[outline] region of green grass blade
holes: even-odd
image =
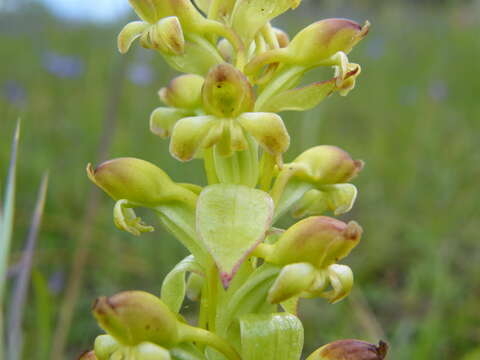
[[[32,360],[49,360],[49,354],[51,343],[52,331],[53,299],[49,289],[47,279],[38,271],[34,270],[32,274],[33,296],[34,300],[35,324],[35,337],[34,341],[35,351],[28,354]]]
[[[11,239],[13,228],[16,176],[17,158],[18,146],[20,135],[20,121],[18,121],[14,136],[9,169],[5,194],[5,202],[0,217],[0,359],[3,359],[5,355],[4,342],[4,322],[3,315],[4,293],[8,267],[8,261],[10,249]]]
[[[16,128],[12,148],[9,170],[5,195],[5,203],[4,203],[1,221],[0,236],[0,302],[3,302],[3,298],[7,273],[8,263],[8,259],[13,228],[14,208],[15,197],[16,179],[17,156],[20,133],[20,121],[19,121]]]
[[[22,327],[24,311],[27,299],[28,290],[31,277],[33,258],[41,222],[43,215],[48,185],[48,174],[45,174],[42,180],[39,191],[35,208],[24,251],[21,260],[20,272],[14,286],[9,314],[8,349],[8,360],[21,360],[23,341]]]

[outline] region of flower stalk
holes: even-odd
[[[355,86],[362,68],[348,59],[351,51],[368,34],[370,23],[362,25],[347,19],[325,19],[306,27],[290,40],[287,33],[270,25],[273,19],[300,5],[301,0],[129,0],[140,20],[128,23],[118,35],[118,49],[125,54],[137,40],[145,48],[159,53],[168,64],[182,74],[158,91],[162,104],[150,115],[150,129],[156,135],[170,141],[170,154],[180,162],[203,161],[207,184],[202,186],[177,182],[154,164],[135,158],[115,159],[86,170],[89,178],[115,201],[114,222],[118,228],[137,236],[155,230],[135,215],[134,208],[144,207],[157,213],[161,224],[185,246],[191,255],[177,264],[164,280],[160,297],[140,291],[130,291],[97,299],[92,312],[105,333],[97,338],[93,351],[84,354],[82,359],[115,360],[189,359],[194,360],[252,360],[257,359],[296,360],[300,358],[303,342],[303,328],[295,313],[300,298],[323,298],[334,304],[348,296],[353,286],[353,270],[339,262],[360,243],[363,228],[354,221],[343,222],[333,217],[347,213],[354,205],[358,190],[350,182],[363,169],[363,162],[352,158],[346,151],[334,146],[320,145],[307,150],[289,163],[283,158],[292,140],[279,112],[285,111],[307,111],[337,92],[345,97]],[[344,340],[324,346],[309,356],[308,360],[383,360],[388,349],[383,341],[377,346],[355,340]],[[317,67],[331,67],[332,77],[297,88],[306,72]],[[199,314],[193,324],[188,324],[181,314],[184,298],[199,302]],[[289,212],[300,220],[288,229],[274,228],[275,222]]]

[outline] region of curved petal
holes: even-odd
[[[290,142],[290,137],[281,117],[273,113],[245,113],[239,116],[237,120],[246,131],[251,134],[266,151],[273,155],[279,155],[283,153],[288,149]]]
[[[323,297],[327,298],[329,302],[334,303],[338,302],[348,296],[353,286],[354,279],[352,270],[346,265],[333,264],[328,267],[328,275],[331,285],[333,289],[329,291],[323,293]]]
[[[197,152],[203,147],[205,139],[208,135],[210,131],[218,122],[217,118],[213,116],[199,116],[195,117],[190,117],[179,120],[174,127],[172,132],[172,136],[170,144],[170,153],[176,158],[181,161],[187,161],[192,160]]]
[[[298,296],[309,288],[315,279],[316,270],[310,263],[295,263],[285,266],[282,270],[269,291],[267,300],[273,304],[277,304],[286,301],[294,296]]]
[[[166,107],[159,107],[153,111],[150,117],[150,129],[152,133],[161,137],[162,138],[166,138],[170,136],[174,126],[177,121],[190,115],[193,113],[181,109]]]
[[[117,44],[119,52],[123,54],[127,53],[133,42],[142,35],[145,30],[149,27],[149,24],[142,21],[135,21],[127,24],[121,31],[118,36],[117,40]]]

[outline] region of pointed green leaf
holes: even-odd
[[[190,255],[177,264],[174,268],[165,278],[162,285],[161,294],[161,298],[163,301],[173,312],[178,313],[185,297],[186,291],[186,282],[185,277],[187,272],[193,272],[198,274],[202,274],[202,269],[196,261],[194,257]]]
[[[241,343],[241,355],[243,360],[299,360],[302,352],[304,338],[303,327],[299,319],[295,315],[284,313],[279,313],[275,314],[249,314],[240,318]]]
[[[224,286],[228,285],[243,261],[264,237],[271,224],[273,212],[273,201],[266,192],[239,185],[219,184],[206,187],[199,197],[197,208],[197,232],[218,266]]]

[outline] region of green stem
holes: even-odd
[[[261,163],[261,176],[259,182],[259,188],[264,191],[269,192],[271,184],[274,174],[275,164],[275,159],[269,152],[264,152],[262,156]]]
[[[292,177],[295,173],[297,169],[296,169],[290,165],[286,165],[277,177],[275,181],[272,189],[270,193],[275,205],[278,205],[286,186]]]
[[[216,327],[216,317],[218,297],[218,288],[219,276],[217,266],[213,263],[208,273],[207,279],[208,285],[208,329],[214,332]]]
[[[265,243],[260,243],[255,249],[252,255],[263,259],[267,259],[274,251],[275,250],[273,245]]]
[[[219,180],[216,173],[215,167],[215,163],[213,151],[213,146],[209,148],[204,150],[204,166],[207,178],[208,184],[210,185],[219,183]]]
[[[204,329],[193,327],[185,324],[181,324],[180,330],[182,342],[198,342],[209,346],[215,349],[223,354],[230,360],[241,360],[240,356],[233,347],[224,340],[218,336],[211,332]]]

